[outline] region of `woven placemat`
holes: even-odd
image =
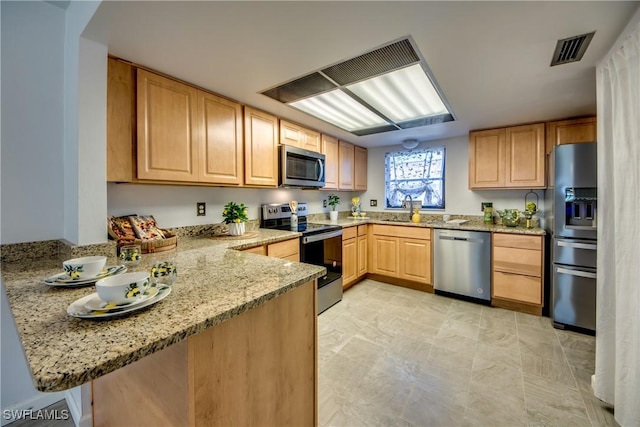
[[[217,239],[223,239],[240,240],[249,239],[253,238],[258,237],[259,233],[258,232],[250,231],[238,236],[234,235],[223,234],[213,235],[212,238]]]

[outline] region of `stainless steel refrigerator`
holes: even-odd
[[[588,143],[561,145],[555,147],[549,164],[554,170],[554,187],[547,191],[546,204],[552,208],[547,210],[547,227],[552,237],[550,256],[552,262],[551,275],[551,317],[556,328],[569,327],[589,333],[594,333],[596,326],[596,265],[597,243],[597,170],[596,143]]]

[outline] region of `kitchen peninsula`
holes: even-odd
[[[54,256],[46,258],[36,257],[2,264],[3,281],[35,387],[42,391],[60,391],[91,382],[93,425],[247,425],[261,423],[277,425],[312,425],[317,423],[316,301],[315,280],[326,271],[321,267],[257,255],[239,250],[299,237],[297,232],[258,230],[248,239],[235,240],[204,237],[181,238],[175,253],[179,274],[168,298],[143,310],[121,317],[103,320],[87,320],[70,317],[65,310],[72,302],[95,291],[94,287],[62,288],[47,286],[42,282],[44,278],[60,272],[62,260]],[[148,254],[134,270],[145,270],[155,255]],[[109,258],[108,265],[115,264],[116,258]]]

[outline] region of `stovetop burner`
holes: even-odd
[[[291,211],[288,204],[262,204],[262,213],[261,228],[284,230],[291,230]],[[297,231],[302,233],[305,236],[313,235],[335,230],[339,230],[342,228],[337,225],[330,225],[309,223],[307,220],[307,203],[300,203],[298,206],[298,222]]]

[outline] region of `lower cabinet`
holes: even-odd
[[[392,283],[420,290],[432,292],[432,265],[431,228],[398,226],[373,224],[370,230],[369,242],[370,256],[369,273],[393,279]]]
[[[354,284],[366,275],[367,271],[367,257],[368,239],[367,235],[368,229],[368,225],[365,224],[343,229],[342,258],[342,269],[343,289],[346,289]]]
[[[543,236],[494,233],[493,238],[493,246],[492,269],[493,276],[492,297],[492,305],[533,314],[541,315],[544,302],[543,270],[544,262]]]
[[[291,261],[299,262],[300,258],[299,249],[299,238],[296,238],[283,241],[255,247],[243,250],[242,251],[284,259]]]

